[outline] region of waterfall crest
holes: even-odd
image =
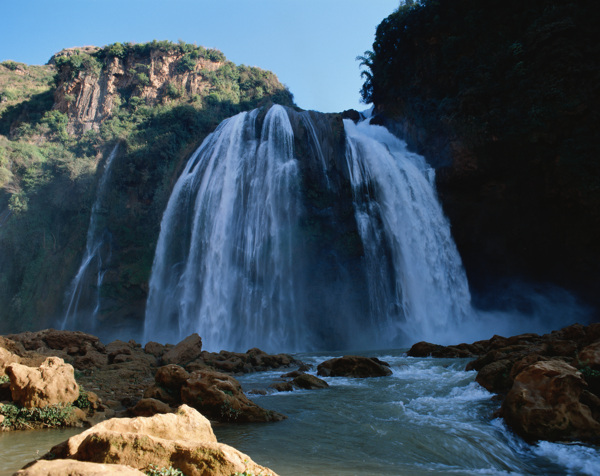
[[[118,143],[112,150],[105,162],[104,169],[98,184],[96,198],[92,207],[86,241],[86,248],[78,271],[70,285],[66,297],[66,311],[60,325],[60,329],[72,329],[81,330],[92,333],[96,331],[97,317],[100,306],[100,292],[105,273],[112,254],[111,235],[102,222],[103,209],[102,205],[111,171],[111,166],[118,151]]]
[[[405,145],[382,127],[347,120],[336,129],[332,119],[273,105],[266,113],[260,110],[239,114],[223,122],[192,155],[175,186],[164,214],[152,270],[143,339],[174,343],[197,331],[207,349],[244,351],[257,346],[268,352],[398,347],[424,339],[441,342],[445,333],[468,321],[471,311],[467,280],[434,187],[434,173],[421,156],[408,152]]]

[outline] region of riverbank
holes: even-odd
[[[584,469],[587,461],[600,464],[599,449],[582,445],[580,438],[568,445],[520,440],[497,414],[498,400],[485,387],[483,368],[503,360],[501,356],[515,358],[530,349],[542,358],[531,363],[559,361],[566,365],[569,358],[557,350],[570,348],[567,342],[579,342],[570,350],[578,358],[586,347],[597,342],[600,325],[574,326],[543,336],[531,334],[506,338],[496,336],[487,341],[444,347],[432,345],[423,356],[407,356],[405,350],[363,353],[389,363],[390,375],[366,379],[320,376],[329,386],[319,391],[298,390],[279,392],[274,388],[284,373],[301,365],[312,374],[317,373],[317,364],[342,354],[308,354],[269,356],[255,349],[247,353],[206,353],[198,349],[199,337],[187,338],[187,343],[175,346],[148,345],[144,347],[133,342],[84,345],[76,353],[74,347],[64,348],[65,357],[81,367],[97,353],[106,357],[106,364],[76,371],[78,382],[85,382],[84,388],[98,391],[99,399],[105,409],[102,416],[132,416],[147,390],[156,385],[155,375],[159,368],[177,369],[170,376],[185,372],[228,370],[239,382],[241,391],[251,396],[253,404],[289,418],[276,424],[258,425],[251,423],[217,424],[214,428],[219,440],[240,450],[281,474],[302,474],[301,468],[309,467],[314,474],[351,474],[359,468],[379,474],[396,474],[400,471],[409,471],[413,474],[450,474],[460,470],[465,472],[486,471],[490,474],[509,470],[525,474],[564,474],[565,466],[555,458],[565,453],[570,464],[580,464],[580,474],[595,474]],[[23,348],[45,343],[37,348],[46,354],[57,351],[59,337],[71,336],[84,343],[86,335],[48,330],[22,335],[20,342]],[[468,445],[468,461],[460,461],[451,454],[464,454]],[[171,360],[181,362],[162,365]]]

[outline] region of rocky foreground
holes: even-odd
[[[117,341],[104,345],[97,337],[80,332],[49,330],[0,336],[0,430],[66,426],[92,426],[89,430],[55,447],[39,461],[29,465],[18,474],[138,474],[142,471],[178,469],[187,474],[275,474],[237,451],[216,441],[209,422],[253,423],[279,421],[284,415],[260,407],[247,398],[234,375],[258,371],[296,367],[271,385],[272,391],[327,388],[327,382],[306,372],[309,367],[287,354],[270,355],[256,348],[244,353],[203,351],[200,337],[195,333],[174,346],[150,342],[143,347],[134,341]],[[407,356],[416,357],[472,358],[465,369],[478,371],[476,381],[490,391],[498,394],[503,403],[497,413],[517,433],[527,440],[578,441],[600,444],[600,326],[599,322],[586,327],[578,324],[545,335],[525,334],[507,338],[498,336],[471,344],[444,346],[421,342],[411,348]],[[317,367],[317,375],[324,377],[385,378],[393,373],[388,364],[375,358],[347,356],[328,360]]]
[[[498,394],[503,404],[497,413],[518,434],[528,441],[542,440],[557,441],[583,441],[600,444],[600,322],[586,326],[576,324],[542,336],[535,334],[524,334],[508,338],[495,336],[488,340],[446,347],[424,342],[416,343],[407,354],[411,357],[458,357],[475,359],[467,364],[466,370],[477,370],[477,382],[491,392]]]
[[[55,447],[38,461],[28,464],[18,475],[82,474],[179,474],[194,475],[275,474],[233,448],[217,442],[208,419],[216,422],[251,423],[278,421],[287,417],[279,413],[261,408],[246,397],[233,374],[297,367],[294,371],[285,374],[271,386],[273,391],[327,388],[328,384],[316,376],[307,374],[308,366],[286,354],[270,355],[258,349],[251,349],[245,353],[226,352],[214,353],[203,351],[200,337],[195,333],[174,346],[150,342],[143,347],[135,342],[116,341],[104,346],[95,336],[80,332],[49,330],[0,336],[0,430],[69,426],[93,426],[88,430]],[[386,363],[374,358],[351,356],[323,362],[317,369],[319,375],[362,378],[390,375],[391,371]]]

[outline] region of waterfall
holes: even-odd
[[[192,155],[175,186],[163,216],[150,282],[143,339],[175,343],[195,331],[201,335],[205,348],[243,351],[256,346],[270,352],[338,349],[399,347],[421,339],[442,342],[444,334],[468,321],[471,311],[467,280],[434,187],[434,173],[421,156],[408,152],[405,145],[382,127],[344,121],[345,136],[334,132],[327,117],[274,106],[266,112],[259,110],[239,114],[223,122]]]
[[[261,344],[268,349],[284,347],[292,351],[302,349],[302,300],[299,295],[302,287],[299,262],[302,255],[302,244],[295,233],[301,211],[298,164],[293,155],[293,133],[285,108],[273,105],[265,116],[261,131],[256,130],[258,110],[240,114],[223,122],[204,142],[189,160],[173,191],[164,214],[151,277],[144,332],[145,338],[175,342],[193,332],[198,332],[209,347],[216,349],[242,349]]]
[[[380,333],[390,344],[404,334],[413,342],[417,340],[441,341],[446,333],[454,332],[471,316],[470,297],[467,279],[450,231],[450,227],[441,209],[434,186],[434,171],[426,163],[423,157],[408,151],[406,145],[383,127],[371,125],[366,120],[356,125],[351,120],[344,120],[347,137],[347,159],[354,196],[356,217],[365,252],[364,257],[367,279],[371,321],[380,328]]]
[[[79,269],[70,286],[66,296],[66,311],[62,320],[59,324],[61,329],[74,329],[89,332],[96,332],[97,316],[100,307],[101,287],[106,270],[111,257],[111,233],[104,227],[102,217],[103,213],[102,204],[105,197],[111,170],[111,166],[118,150],[118,143],[112,150],[105,162],[104,169],[98,184],[96,198],[92,207],[88,229],[85,250]]]

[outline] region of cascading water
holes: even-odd
[[[82,330],[88,332],[96,332],[97,317],[100,306],[100,292],[106,269],[111,257],[111,235],[102,222],[103,209],[102,204],[106,194],[106,190],[111,171],[111,166],[118,150],[118,143],[111,152],[105,163],[103,172],[98,185],[96,199],[93,205],[88,228],[85,252],[78,271],[69,288],[66,298],[67,308],[64,316],[60,324],[60,329],[69,329]]]
[[[434,187],[434,171],[426,163],[423,157],[408,151],[406,145],[383,127],[371,125],[366,120],[357,125],[348,119],[344,123],[347,139],[347,159],[354,196],[357,223],[364,247],[371,321],[378,324],[380,333],[391,344],[403,333],[413,341],[426,339],[438,342],[447,334],[456,330],[471,314],[468,284],[461,260],[451,236],[449,225],[441,209]]]
[[[335,348],[400,347],[421,338],[441,342],[443,335],[467,319],[471,309],[467,280],[433,187],[433,173],[422,157],[407,151],[405,145],[381,127],[345,121],[345,159],[343,141],[339,152],[326,137],[334,135],[317,117],[273,105],[265,115],[259,110],[240,114],[223,122],[190,158],[175,187],[162,220],[150,283],[143,339],[176,342],[195,331],[202,336],[205,348],[243,351],[256,346],[271,352]],[[353,196],[354,211],[335,204]]]
[[[302,246],[295,233],[301,211],[298,164],[293,155],[293,133],[285,108],[274,105],[267,113],[261,131],[256,128],[258,110],[240,114],[223,122],[192,156],[175,187],[164,215],[151,278],[145,325],[145,338],[175,341],[193,332],[198,332],[209,347],[239,349],[254,343],[262,343],[266,349],[282,344],[291,351],[300,349],[303,336],[300,265]]]

